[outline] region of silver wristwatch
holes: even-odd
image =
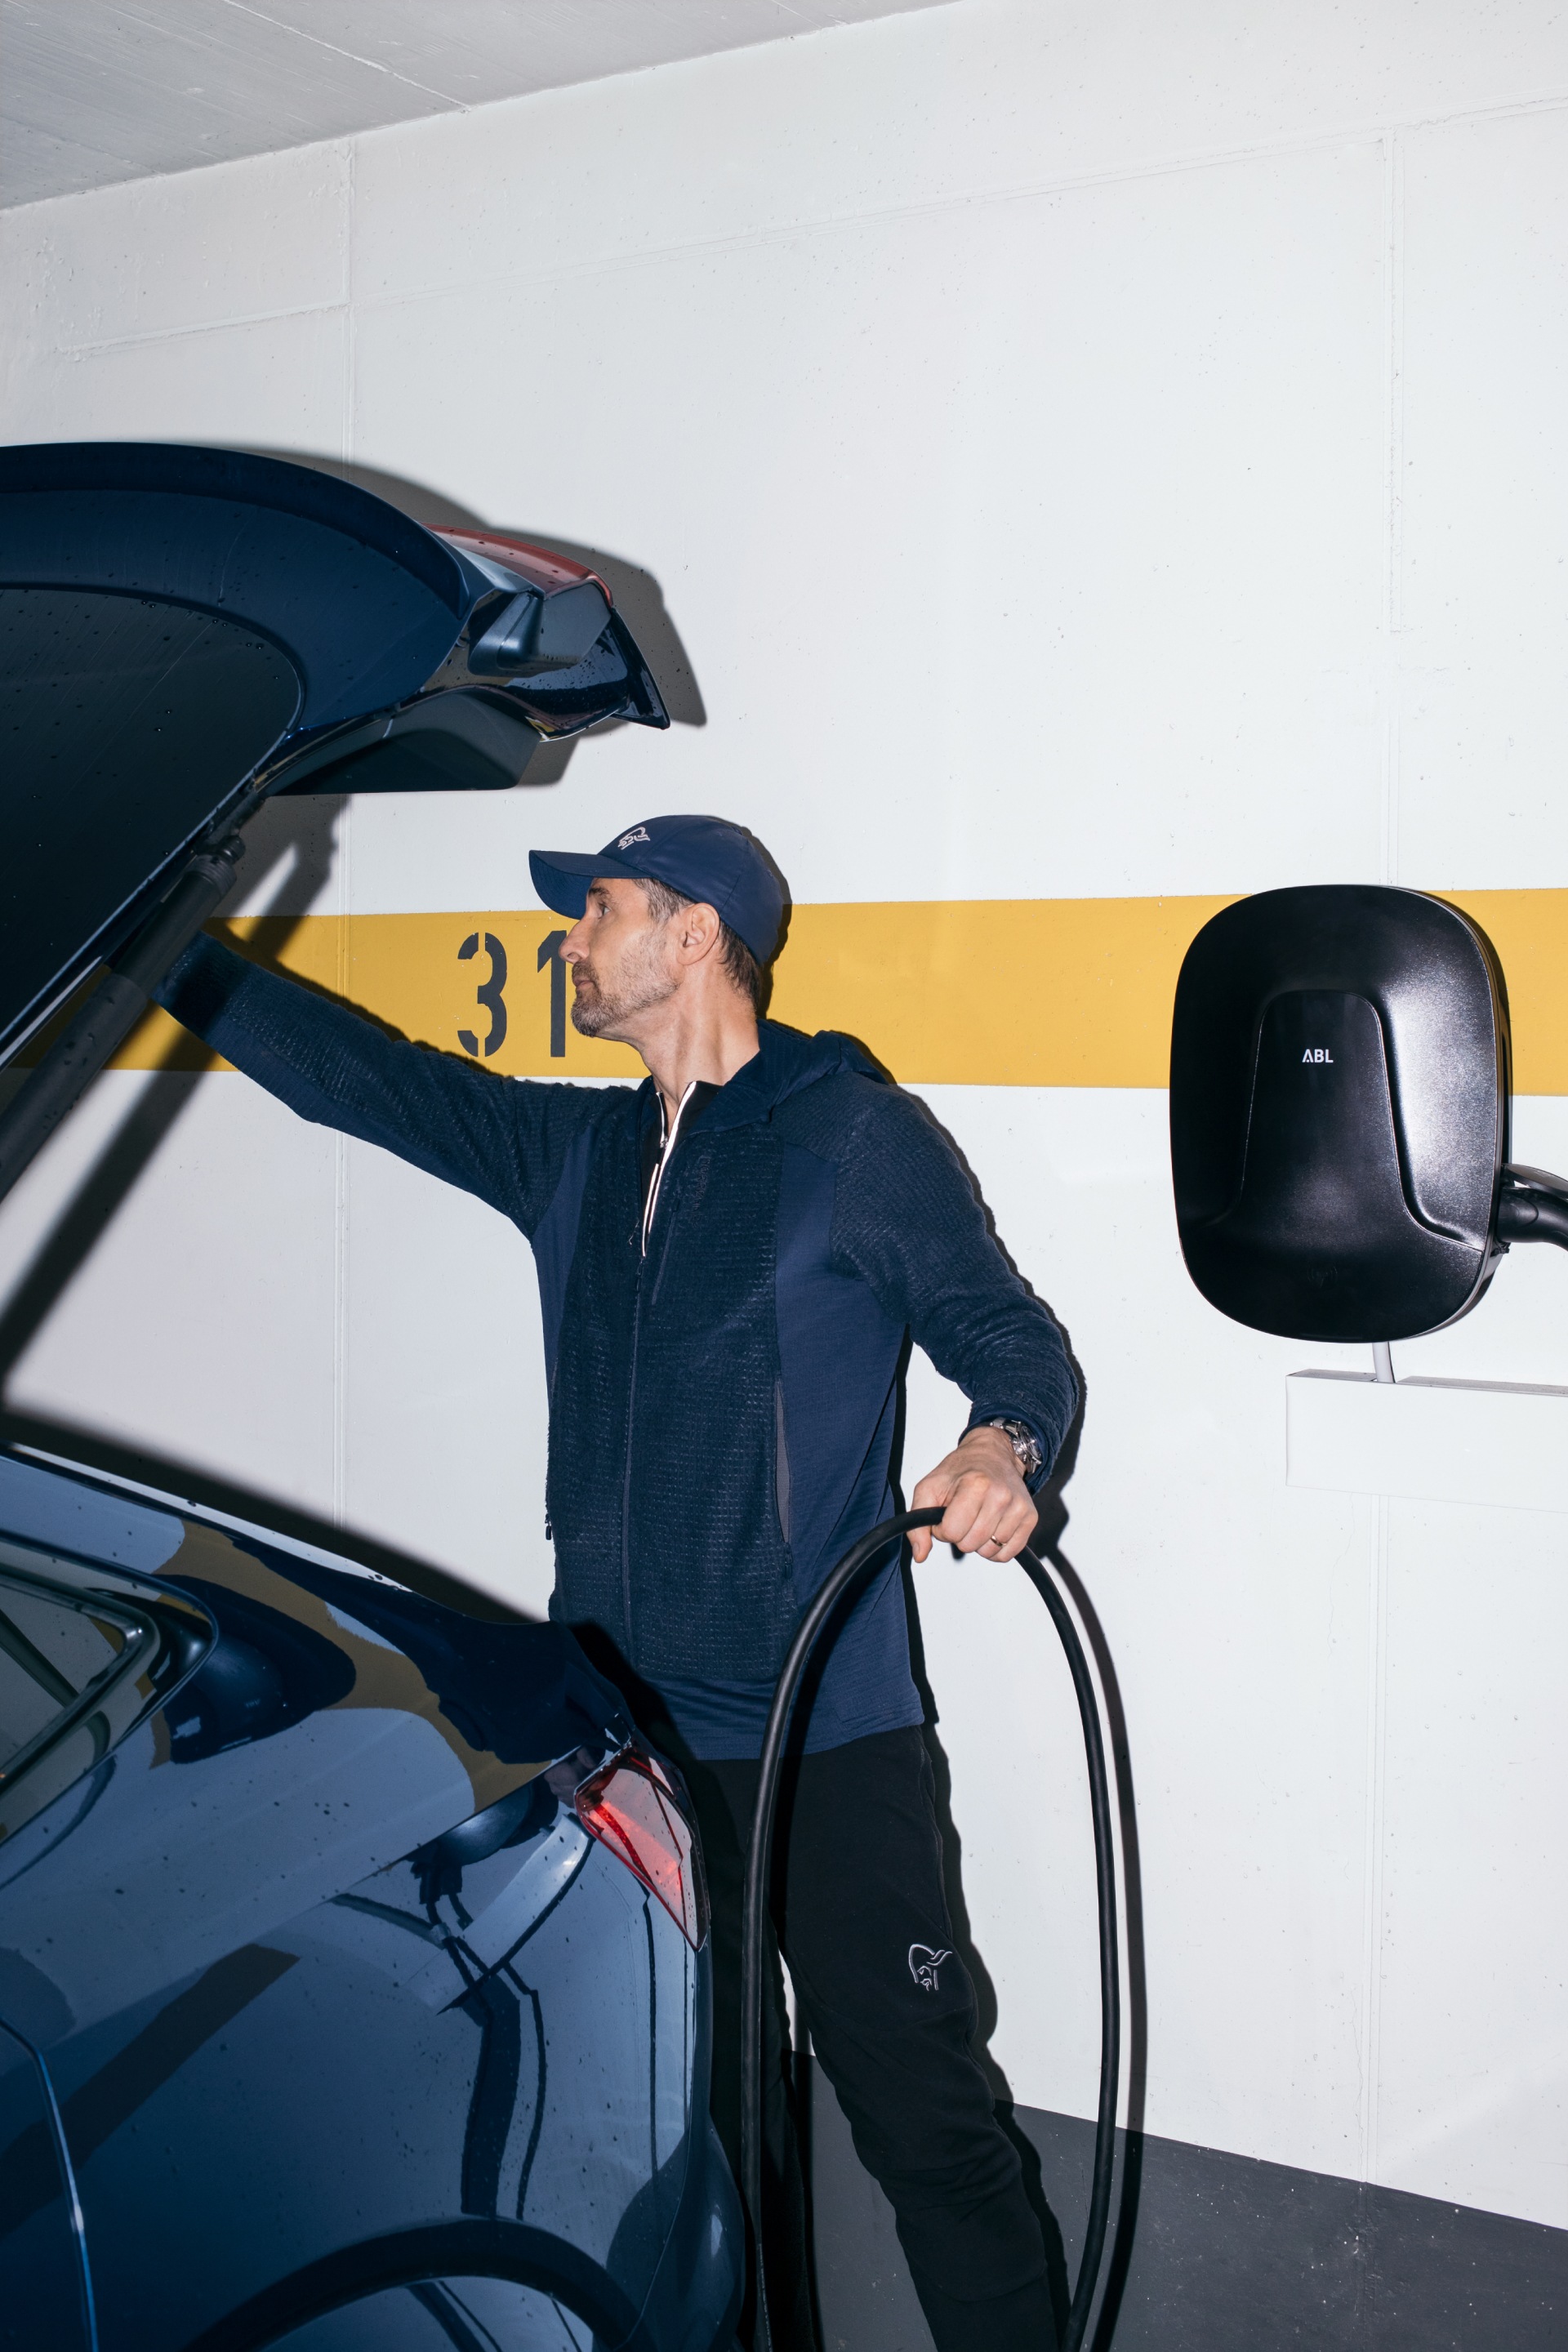
[[[1043,1452],[1037,1435],[1027,1424],[1013,1418],[1000,1417],[980,1425],[999,1429],[1006,1435],[1011,1444],[1026,1484],[1031,1482],[1039,1473],[1043,1465]]]

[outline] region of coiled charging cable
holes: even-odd
[[[779,1678],[765,1730],[744,1883],[742,1970],[742,2189],[750,2223],[755,2267],[757,2352],[772,2352],[762,2228],[763,1988],[767,1899],[779,1782],[788,1729],[801,1679],[819,1636],[844,1594],[874,1559],[908,1530],[940,1523],[943,1509],[928,1508],[895,1515],[870,1530],[840,1559],[804,1613]],[[1115,1873],[1110,1790],[1096,1692],[1082,1643],[1056,1581],[1031,1549],[1016,1556],[1048,1611],[1066,1654],[1079,1705],[1088,1764],[1096,1860],[1101,1998],[1101,2060],[1096,2142],[1083,2253],[1059,2352],[1081,2352],[1108,2231],[1114,2160],[1120,2036],[1120,2006]]]

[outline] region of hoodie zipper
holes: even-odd
[[[633,1644],[631,1580],[629,1541],[633,1434],[634,1431],[638,1349],[645,1257],[639,1254],[631,1340],[623,1476],[622,1544],[622,1594],[626,1657],[630,1659]]]
[[[659,1156],[653,1171],[641,1221],[641,1256],[647,1260],[648,1244],[664,1174],[676,1148],[684,1116],[700,1082],[694,1080],[688,1084],[678,1107],[673,1123],[667,1121],[662,1095],[659,1098],[661,1125],[664,1129]]]
[[[661,1094],[658,1096],[661,1125],[660,1153],[650,1176],[637,1230],[627,1240],[639,1247],[631,1340],[624,1457],[622,1525],[622,1600],[628,1660],[632,1646],[632,1584],[630,1560],[631,1486],[638,1350],[645,1277],[653,1227],[664,1180],[682,1131],[682,1123],[697,1097],[699,1112],[718,1088],[697,1079],[689,1083],[670,1120]],[[657,1302],[663,1265],[655,1276],[650,1306]]]
[[[695,1081],[685,1089],[673,1123],[668,1120],[662,1096],[658,1097],[662,1133],[660,1154],[651,1178],[637,1235],[638,1255],[628,1378],[628,1393],[624,1452],[621,1570],[623,1612],[627,1658],[631,1654],[633,1643],[630,1547],[631,1485],[638,1349],[644,1278],[652,1224],[664,1174],[679,1133],[681,1119],[695,1090]]]

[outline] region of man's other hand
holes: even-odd
[[[970,1430],[958,1445],[914,1488],[912,1508],[945,1507],[941,1524],[910,1531],[911,1554],[916,1562],[927,1559],[934,1538],[994,1561],[1011,1560],[1028,1542],[1037,1526],[1037,1507],[1025,1483],[1011,1443],[1004,1430],[982,1426]]]

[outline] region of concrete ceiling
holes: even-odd
[[[0,205],[5,206],[344,135],[404,121],[940,4],[942,0],[0,0]]]

